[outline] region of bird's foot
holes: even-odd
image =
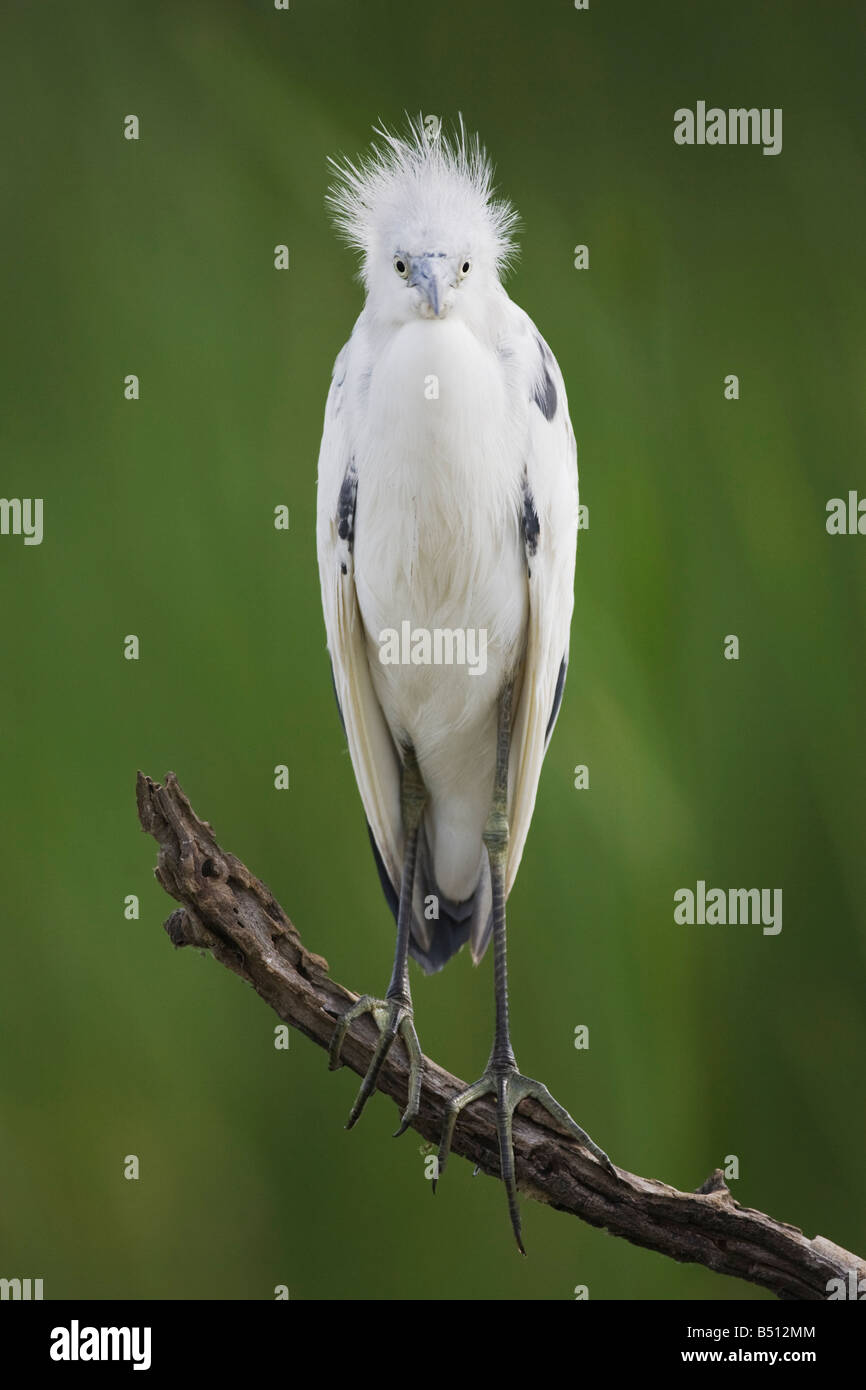
[[[419,1109],[423,1058],[414,1024],[412,1006],[402,998],[379,999],[366,995],[358,999],[338,1020],[329,1050],[329,1070],[336,1070],[342,1065],[340,1054],[347,1031],[356,1018],[368,1013],[372,1015],[380,1031],[379,1041],[345,1127],[350,1130],[358,1120],[368,1099],[375,1089],[380,1071],[397,1033],[402,1037],[409,1057],[409,1079],[408,1102],[395,1137],[404,1133],[417,1115]]]
[[[499,1145],[501,1176],[505,1185],[511,1222],[518,1248],[522,1254],[526,1254],[521,1237],[521,1224],[518,1206],[512,1133],[512,1118],[515,1110],[522,1100],[529,1097],[539,1103],[566,1133],[572,1136],[586,1149],[614,1176],[618,1175],[608,1156],[573,1119],[567,1110],[558,1103],[544,1084],[520,1074],[514,1063],[496,1064],[491,1061],[483,1077],[450,1100],[447,1106],[438,1156],[437,1175],[433,1182],[434,1191],[446,1164],[457,1119],[462,1110],[484,1095],[493,1094],[497,1101],[496,1122]]]

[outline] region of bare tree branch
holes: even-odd
[[[740,1205],[729,1192],[719,1169],[693,1194],[620,1170],[616,1180],[569,1139],[550,1127],[549,1117],[531,1101],[525,1101],[514,1121],[514,1144],[519,1189],[524,1194],[646,1248],[763,1286],[785,1299],[826,1299],[829,1280],[866,1279],[866,1261],[821,1237],[808,1239],[797,1228]],[[279,1017],[327,1050],[337,1016],[357,997],[330,978],[326,961],[306,948],[293,924],[268,890],[240,860],[220,848],[209,825],[199,820],[172,772],[161,786],[139,773],[136,786],[141,827],[159,842],[157,880],[181,906],[164,923],[174,945],[202,947],[252,986]],[[497,1177],[499,1166],[493,1100],[485,1099],[460,1115],[452,1150]],[[460,1080],[425,1058],[421,1109],[413,1127],[426,1139],[438,1144],[446,1102],[464,1086]],[[344,1062],[361,1077],[365,1074],[378,1035],[372,1018],[359,1019],[347,1034],[342,1053]],[[397,1039],[382,1069],[377,1087],[403,1108],[407,1091],[408,1061],[402,1040]]]

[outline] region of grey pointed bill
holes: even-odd
[[[408,285],[419,290],[435,317],[439,317],[442,304],[447,290],[451,284],[447,260],[440,256],[423,256],[414,258],[411,264]]]

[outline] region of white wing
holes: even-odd
[[[403,838],[400,809],[400,761],[373,687],[365,647],[365,636],[355,588],[353,545],[354,500],[358,482],[348,424],[350,411],[344,398],[348,360],[353,346],[350,339],[337,358],[328,397],[318,467],[317,518],[317,547],[324,616],[335,689],[358,787],[370,828],[392,885],[401,881]]]
[[[528,569],[529,613],[526,648],[514,717],[509,772],[509,812],[510,832],[506,893],[510,892],[518,870],[533,812],[543,759],[558,713],[568,659],[570,625],[574,602],[574,577],[578,522],[578,481],[576,448],[562,375],[550,349],[533,327],[537,350],[529,422],[524,516]]]

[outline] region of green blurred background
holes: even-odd
[[[0,993],[0,1276],[43,1277],[46,1296],[269,1299],[280,1283],[296,1298],[570,1298],[579,1283],[596,1299],[764,1297],[749,1286],[639,1250],[545,1208],[523,1203],[528,1260],[515,1254],[500,1185],[456,1161],[434,1202],[416,1134],[393,1143],[394,1106],[379,1096],[351,1135],[342,1129],[357,1081],[299,1035],[276,1053],[273,1016],[251,991],[207,957],[173,950],[160,926],[172,906],[152,877],[156,848],[136,825],[134,773],[175,770],[202,817],[270,886],[338,979],[362,992],[385,987],[394,942],[330,688],[314,548],[316,456],[331,365],[362,303],[359,287],[325,216],[326,155],[362,151],[376,118],[399,123],[404,109],[464,118],[485,140],[526,228],[509,292],[538,322],[565,372],[591,526],[581,537],[570,676],[510,914],[514,1041],[523,1070],[542,1078],[619,1164],[690,1190],[735,1153],[738,1199],[861,1251],[866,1244],[862,1180],[866,1041],[863,839],[866,538],[826,535],[825,502],[856,487],[865,495],[863,14],[859,5],[670,3],[439,3],[427,8],[296,0],[287,14],[262,3],[8,3],[2,16],[3,202],[2,495],[46,499],[42,547],[2,536],[3,672],[0,688],[4,946]],[[491,958],[474,971],[465,951],[439,976],[414,979],[419,1036],[430,1055],[469,1081],[484,1068],[491,1034]],[[675,147],[673,110],[697,103],[784,108],[784,149]],[[674,926],[673,891],[696,883],[784,888],[784,928]],[[291,790],[273,790],[274,764],[289,764]],[[740,636],[740,662],[722,659],[725,634]],[[125,374],[139,374],[141,400],[123,400]],[[590,245],[590,270],[572,268],[575,244]],[[126,114],[140,116],[140,141],[122,139]],[[122,659],[127,633],[140,636],[140,661]],[[273,246],[286,242],[291,270],[273,269]],[[576,763],[590,766],[590,790],[573,790]],[[288,534],[271,524],[278,503],[291,507]],[[740,401],[722,398],[729,372],[740,375]],[[590,1050],[574,1050],[575,1025],[589,1025]],[[122,1177],[128,1153],[142,1162],[139,1182]],[[129,893],[141,897],[141,920],[123,918]]]

